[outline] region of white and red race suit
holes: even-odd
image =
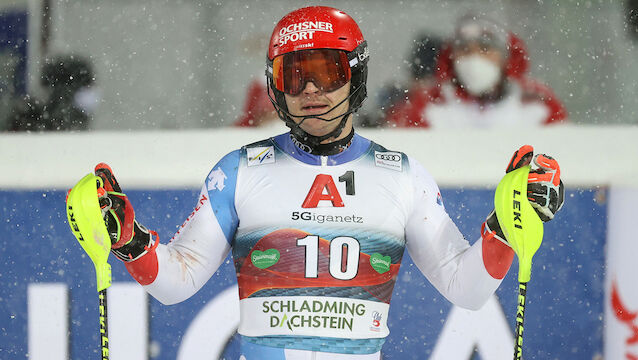
[[[212,276],[231,250],[238,280],[241,318],[238,330],[242,342],[261,351],[302,351],[353,354],[348,359],[376,359],[389,332],[387,321],[391,297],[405,248],[423,274],[453,304],[477,310],[495,291],[511,264],[514,254],[508,246],[494,239],[478,240],[471,247],[447,214],[437,185],[430,174],[417,162],[401,152],[391,151],[358,135],[354,136],[350,146],[338,155],[316,156],[302,150],[287,133],[240,148],[228,154],[215,165],[206,179],[195,209],[169,244],[162,244],[126,266],[135,279],[153,296],[166,305],[181,302],[196,293]]]

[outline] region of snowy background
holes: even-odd
[[[102,97],[89,133],[14,134],[0,133],[0,285],[0,359],[25,359],[33,341],[30,331],[42,324],[30,324],[28,286],[54,282],[67,291],[68,329],[61,333],[61,345],[72,359],[91,359],[97,349],[96,293],[92,266],[68,231],[63,211],[64,192],[101,160],[111,164],[139,210],[145,224],[160,231],[166,241],[194,206],[197,189],[213,164],[227,152],[246,143],[273,135],[273,129],[247,130],[223,128],[238,118],[249,81],[262,78],[267,41],[274,23],[289,10],[310,3],[297,1],[194,1],[0,0],[0,11],[24,16],[27,37],[24,82],[28,92],[41,93],[39,78],[43,58],[57,54],[79,54],[92,60]],[[375,90],[391,81],[408,79],[406,59],[414,37],[423,32],[448,36],[457,17],[474,9],[499,19],[525,40],[530,50],[531,74],[551,86],[569,110],[571,125],[520,132],[498,130],[452,131],[367,130],[361,133],[388,147],[409,153],[425,165],[441,185],[447,208],[470,242],[477,238],[477,228],[489,210],[491,194],[513,150],[525,142],[560,159],[569,198],[559,218],[546,227],[548,236],[536,259],[526,319],[525,352],[527,359],[597,359],[613,345],[616,350],[607,360],[638,353],[637,344],[627,342],[631,328],[621,324],[616,337],[602,334],[614,324],[614,315],[609,312],[609,265],[603,265],[610,239],[621,252],[634,243],[633,222],[624,218],[613,238],[608,235],[610,189],[621,188],[634,197],[638,190],[638,126],[638,68],[636,43],[627,35],[625,1],[355,1],[315,1],[343,9],[358,21],[371,49],[369,89],[371,96],[362,112],[375,108]],[[390,323],[392,334],[383,350],[387,359],[429,359],[451,306],[437,295],[406,258],[395,293]],[[175,359],[187,327],[205,303],[235,281],[230,267],[224,267],[198,296],[181,305],[166,308],[151,298],[149,319],[138,341],[149,358]],[[497,295],[510,327],[513,323],[516,273],[512,270]],[[632,279],[637,269],[628,265],[613,270],[630,280],[620,289],[626,306],[638,310],[638,289]],[[5,64],[15,65],[15,59],[0,51],[0,84],[13,76]],[[120,263],[113,262],[115,282],[131,282]],[[48,3],[49,19],[46,40],[42,35],[43,6]],[[226,349],[229,356],[237,353],[233,340]],[[0,95],[0,113],[7,110]]]
[[[242,108],[247,84],[253,79],[263,79],[267,42],[275,22],[292,8],[313,4],[331,5],[343,9],[357,20],[370,46],[371,53],[369,87],[371,96],[362,111],[375,109],[375,90],[390,82],[408,79],[406,59],[414,38],[423,32],[446,37],[451,34],[456,18],[470,11],[488,14],[521,37],[529,47],[532,76],[549,84],[568,108],[571,121],[580,124],[638,123],[638,102],[634,101],[638,83],[638,49],[628,34],[625,0],[573,1],[444,1],[440,0],[412,1],[351,0],[347,1],[222,1],[162,0],[148,1],[48,0],[50,17],[46,41],[42,39],[42,16],[31,16],[28,23],[29,41],[28,83],[31,91],[38,92],[39,71],[43,58],[59,54],[75,54],[88,57],[95,67],[97,83],[101,90],[102,100],[92,127],[96,129],[200,128],[228,125],[236,120]],[[28,9],[30,14],[42,14],[42,0],[2,0],[8,10]]]

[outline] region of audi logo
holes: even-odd
[[[397,154],[377,154],[375,155],[377,159],[389,161],[399,161],[401,160],[401,156]]]
[[[313,149],[309,146],[300,142],[291,134],[290,133],[290,138],[293,143],[299,148],[303,151],[308,152],[310,153],[312,150]]]

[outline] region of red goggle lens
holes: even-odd
[[[273,61],[273,79],[276,89],[290,95],[296,96],[302,92],[308,82],[311,82],[323,92],[331,92],[338,89],[346,84],[351,78],[351,72],[347,55],[344,51],[329,49],[313,49],[289,53],[276,57]]]

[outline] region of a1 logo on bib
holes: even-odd
[[[391,261],[391,257],[389,256],[384,256],[378,253],[375,253],[370,256],[370,263],[373,269],[379,273],[380,274],[382,274],[390,270]]]
[[[402,171],[402,154],[398,152],[383,152],[375,151],[375,164],[376,166],[390,169],[398,171]]]
[[[261,269],[265,269],[277,263],[280,258],[280,254],[278,250],[274,249],[268,249],[263,252],[259,250],[254,250],[251,255],[251,261],[253,265]]]
[[[302,208],[317,208],[319,201],[330,201],[333,207],[344,207],[344,203],[331,175],[323,174],[316,175],[316,177],[302,205]]]

